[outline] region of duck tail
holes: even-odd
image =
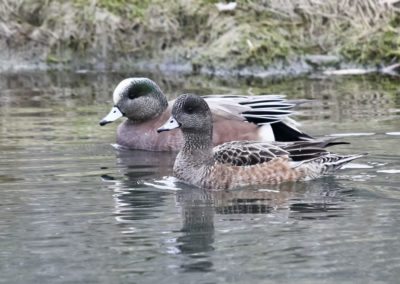
[[[334,172],[339,169],[346,164],[354,160],[362,157],[368,154],[364,153],[363,154],[349,155],[343,156],[339,155],[331,154],[327,157],[325,157],[325,161],[322,161],[323,165],[321,174],[326,174]],[[324,157],[321,158],[324,160]]]
[[[367,155],[367,153],[358,154],[354,155],[339,155],[328,153],[326,155],[296,163],[295,168],[301,169],[305,174],[304,179],[307,180],[313,179],[323,175],[332,173],[338,170],[346,164],[356,159],[363,157]]]

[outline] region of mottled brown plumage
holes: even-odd
[[[273,143],[245,141],[237,141],[223,144],[213,149],[212,142],[212,114],[206,102],[200,97],[193,95],[182,95],[176,101],[173,107],[171,118],[158,130],[159,132],[171,130],[180,127],[184,138],[184,144],[174,163],[174,175],[181,180],[199,187],[218,190],[223,189],[229,189],[251,185],[276,184],[284,182],[314,179],[324,174],[332,172],[338,169],[343,165],[364,155],[354,155],[342,156],[333,154],[322,148],[331,144],[331,140],[285,143]]]

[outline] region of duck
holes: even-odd
[[[281,142],[235,141],[229,142],[213,147],[213,119],[210,107],[203,98],[192,94],[185,94],[178,97],[174,103],[171,117],[158,129],[159,133],[179,128],[183,135],[184,143],[174,162],[173,171],[174,176],[184,182],[204,189],[221,190],[228,190],[242,187],[277,184],[287,182],[308,181],[336,171],[346,164],[366,154],[346,155],[339,155],[327,151],[326,147],[331,145],[331,138],[309,141]]]
[[[313,137],[299,130],[291,116],[293,108],[305,100],[286,100],[283,95],[237,96],[227,95],[209,95],[204,97],[211,110],[213,119],[213,144],[217,145],[234,140],[281,141],[311,140]],[[183,138],[181,132],[174,132],[158,135],[156,131],[170,115],[174,100],[168,101],[161,89],[154,81],[148,78],[128,78],[123,80],[118,84],[113,93],[113,99],[114,105],[109,113],[99,123],[102,127],[122,117],[128,118],[117,127],[116,143],[123,148],[156,151],[179,151],[183,143]]]

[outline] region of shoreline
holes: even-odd
[[[353,4],[307,0],[286,1],[284,6],[279,0],[273,0],[260,4],[255,1],[237,1],[232,10],[217,10],[216,1],[207,0],[193,1],[181,0],[173,1],[147,0],[142,1],[130,0],[101,0],[97,1],[81,0],[64,1],[26,0],[22,3],[11,0],[4,0],[0,7],[0,71],[44,70],[91,70],[128,71],[132,69],[148,71],[175,72],[185,74],[201,74],[213,76],[250,77],[301,76],[328,71],[355,69],[365,72],[379,72],[380,67],[400,61],[400,6],[400,1],[389,2],[374,0],[366,2],[361,1]]]
[[[214,77],[229,78],[257,78],[261,79],[276,78],[296,78],[304,76],[333,75],[337,76],[348,75],[358,75],[377,74],[381,73],[396,76],[400,76],[400,67],[396,64],[386,67],[368,66],[352,63],[340,63],[336,64],[334,69],[330,64],[324,64],[324,60],[325,56],[321,56],[321,64],[309,64],[304,58],[285,63],[281,62],[273,64],[267,67],[259,66],[248,66],[241,68],[212,67],[204,66],[200,67],[189,63],[172,63],[148,61],[144,61],[133,63],[129,63],[125,60],[117,61],[110,65],[108,65],[103,62],[93,63],[92,59],[89,64],[82,64],[81,60],[79,65],[71,64],[48,64],[44,62],[38,62],[20,61],[17,63],[14,61],[0,60],[0,73],[41,72],[50,72],[54,71],[59,72],[89,73],[98,72],[115,72],[128,73],[132,70],[139,72],[157,73],[166,74],[171,73],[185,75],[202,75]],[[386,72],[384,68],[390,68],[395,67],[393,72]]]

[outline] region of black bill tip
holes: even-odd
[[[163,128],[158,128],[157,131],[157,133],[166,132],[164,131],[169,131],[169,129]]]
[[[102,119],[99,123],[100,126],[103,126],[107,124],[111,123],[111,121],[103,120]]]

